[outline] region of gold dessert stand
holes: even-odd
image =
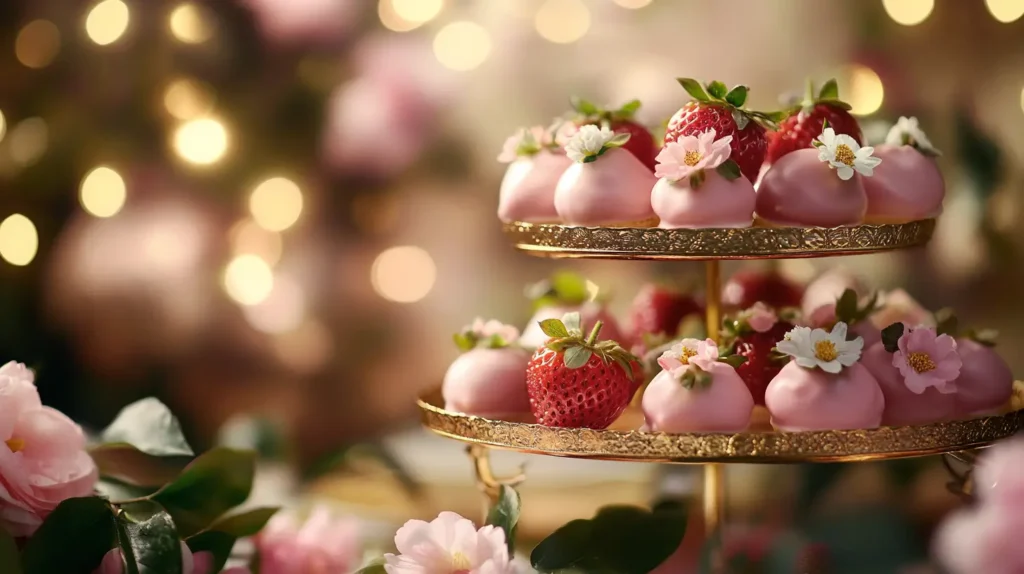
[[[1012,400],[1001,413],[992,416],[923,425],[870,429],[785,432],[772,430],[765,409],[755,408],[751,428],[741,433],[664,433],[639,431],[643,416],[633,405],[608,429],[601,430],[546,427],[524,421],[499,421],[445,411],[437,388],[418,400],[424,425],[440,435],[469,443],[468,452],[473,460],[479,487],[489,497],[495,497],[502,483],[522,481],[522,474],[503,480],[492,474],[488,454],[491,447],[544,455],[622,461],[704,465],[704,521],[710,535],[722,523],[724,508],[724,463],[755,463],[852,462],[948,454],[961,461],[974,459],[970,452],[1012,435],[1024,428],[1024,384],[1016,383]],[[720,260],[805,258],[859,255],[917,247],[929,242],[936,223],[931,219],[900,224],[864,225],[831,228],[754,226],[750,228],[671,229],[616,227],[588,227],[514,222],[504,224],[504,232],[517,249],[534,256],[553,258],[577,258],[705,261],[706,296],[706,322],[710,339],[720,341],[721,309]]]

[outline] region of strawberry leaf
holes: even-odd
[[[953,309],[949,308],[943,308],[935,313],[936,331],[939,334],[947,334],[955,338],[958,333],[958,320]]]
[[[631,134],[627,133],[619,133],[609,140],[603,147],[607,148],[621,147],[630,140]]]
[[[827,129],[831,127],[829,123],[827,118],[823,119],[822,133]]]
[[[837,301],[835,312],[836,318],[840,321],[846,322],[848,325],[856,321],[856,317],[858,310],[858,297],[856,292],[852,289],[846,289]]]
[[[740,355],[730,354],[732,355],[728,355],[719,357],[719,362],[727,364],[734,368],[738,368],[746,362],[747,362],[747,358]]]
[[[472,333],[466,332],[454,334],[453,339],[460,351],[467,352],[473,349],[476,345],[476,338]]]
[[[698,190],[705,180],[706,178],[706,172],[702,169],[695,172],[690,176],[689,181],[690,188],[694,190]]]
[[[587,116],[599,114],[600,110],[594,103],[576,96],[572,96],[570,100],[572,108],[581,114]]]
[[[696,100],[703,102],[709,102],[710,98],[701,84],[695,80],[690,78],[678,78],[677,80],[680,84],[687,92],[691,96]]]
[[[820,101],[817,103],[825,104],[831,107],[836,108],[842,109],[848,111],[852,109],[852,106],[846,102],[836,99],[825,99]]]
[[[563,357],[563,361],[566,368],[575,369],[582,367],[587,364],[594,352],[591,349],[581,346],[573,346],[565,349]]]
[[[550,287],[559,303],[567,305],[577,305],[586,301],[589,297],[586,280],[582,277],[572,272],[558,272],[551,278]]]
[[[569,333],[564,323],[560,319],[556,319],[548,319],[538,322],[543,333],[553,338],[569,337]]]
[[[634,99],[624,104],[615,112],[615,116],[620,119],[626,119],[630,118],[638,111],[642,104],[640,100]]]
[[[905,328],[903,323],[893,323],[881,331],[883,345],[886,351],[890,353],[895,353],[898,349],[898,341],[903,336]]]
[[[720,100],[724,99],[728,91],[728,89],[725,84],[720,81],[715,80],[711,82],[707,87],[708,93],[714,98]]]
[[[737,163],[732,159],[728,159],[716,168],[717,173],[729,181],[737,180],[741,175],[740,169]]]
[[[731,105],[738,107],[742,107],[746,100],[749,90],[747,86],[739,85],[731,89],[725,96],[725,100]]]
[[[818,100],[838,100],[838,86],[837,81],[833,78],[825,82],[818,93]]]
[[[735,108],[732,112],[732,117],[736,125],[737,129],[741,131],[745,129],[749,123],[751,118],[745,113],[741,110]]]

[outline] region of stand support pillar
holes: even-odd
[[[721,529],[724,523],[725,505],[725,467],[721,464],[704,464],[704,475],[703,504],[706,537],[714,545],[711,549],[711,560],[712,572],[717,573],[721,568]],[[707,337],[720,343],[721,311],[721,279],[719,261],[711,260],[705,263],[706,286],[705,291]]]

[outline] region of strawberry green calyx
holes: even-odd
[[[964,331],[960,331],[957,317],[952,308],[942,308],[934,314],[936,325],[936,333],[940,335],[945,334],[955,338],[965,338],[987,347],[996,347],[999,333],[997,330],[988,328],[970,328]]]
[[[563,354],[563,362],[566,368],[575,369],[582,367],[596,354],[604,363],[616,362],[629,377],[633,378],[633,362],[639,363],[639,359],[612,340],[599,341],[598,337],[603,324],[598,320],[585,339],[579,313],[568,313],[561,319],[550,319],[539,322],[542,331],[551,338],[546,344],[547,348]]]
[[[750,89],[744,85],[738,85],[730,89],[723,83],[719,81],[714,81],[704,85],[694,79],[688,78],[678,78],[677,80],[680,84],[694,100],[704,103],[718,105],[724,107],[730,111],[737,128],[741,130],[745,129],[749,122],[753,121],[770,130],[777,129],[777,123],[786,117],[785,112],[772,112],[768,113],[749,110],[744,107]]]
[[[701,390],[709,388],[713,381],[713,375],[709,372],[704,370],[697,365],[691,364],[688,368],[684,369],[678,380],[683,387],[690,390]]]
[[[563,271],[555,274],[550,278],[528,286],[526,290],[526,295],[534,304],[535,309],[553,306],[577,306],[597,298],[598,292],[596,285],[577,274],[571,272]]]
[[[848,325],[853,325],[863,321],[879,309],[878,300],[878,292],[874,293],[861,304],[857,294],[853,289],[846,289],[837,300],[835,313],[837,321],[845,322]]]
[[[463,352],[467,352],[476,348],[500,349],[511,346],[512,342],[506,340],[499,335],[493,335],[486,337],[480,337],[476,333],[468,331],[453,334],[453,339],[457,347]]]
[[[729,365],[734,368],[738,368],[747,362],[747,358],[743,356],[735,354],[730,353],[730,354],[719,356],[718,361]]]
[[[454,334],[454,341],[461,351],[466,352],[477,348],[494,349],[501,349],[511,346],[519,340],[519,330],[512,326],[504,324],[496,320],[486,320],[478,317],[472,324],[465,327],[458,333]]]
[[[576,113],[576,122],[581,123],[587,122],[604,123],[632,120],[636,113],[642,105],[640,101],[635,99],[627,102],[622,105],[617,109],[611,110],[600,107],[589,101],[575,96],[570,99],[571,106]]]
[[[881,330],[881,337],[883,346],[886,351],[890,353],[895,353],[898,349],[898,342],[905,332],[905,327],[903,323],[896,322]]]
[[[823,104],[848,111],[852,109],[852,106],[846,102],[839,99],[839,94],[837,81],[833,78],[828,80],[821,86],[820,90],[815,91],[815,86],[812,79],[808,78],[806,86],[806,90],[802,101],[795,103],[788,111],[787,115],[803,112],[810,113],[816,104]]]

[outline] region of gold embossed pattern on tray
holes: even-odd
[[[820,257],[871,253],[923,245],[931,238],[936,222],[930,219],[901,224],[865,225],[830,228],[756,227],[737,229],[714,228],[698,229],[620,228],[570,226],[550,224],[504,223],[504,232],[518,249],[534,255],[549,257],[570,257],[644,259],[668,260],[673,259],[699,260]]]
[[[910,457],[959,451],[985,446],[1014,434],[1024,427],[1024,410],[1014,410],[995,416],[917,426],[885,427],[868,430],[842,430],[799,432],[782,432],[767,430],[733,433],[656,433],[625,430],[560,429],[534,424],[492,420],[448,412],[439,407],[439,393],[435,391],[418,401],[424,425],[438,434],[467,442],[532,453],[568,457],[645,462],[703,463],[713,462],[766,463],[861,461]],[[1020,408],[1024,389],[1017,383],[1014,408]]]

